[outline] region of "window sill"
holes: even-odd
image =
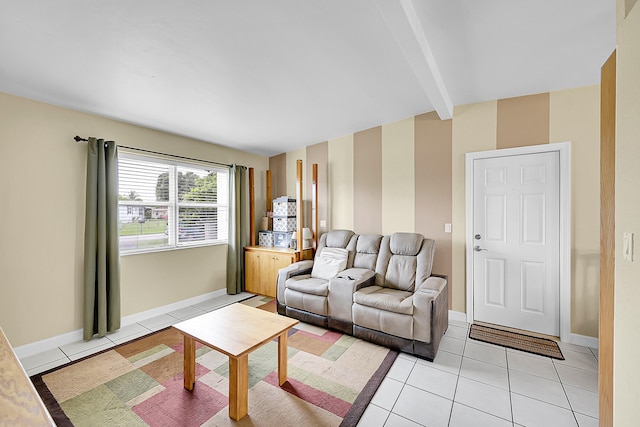
[[[216,241],[218,242],[196,243],[171,247],[167,247],[148,249],[131,250],[124,252],[120,252],[120,256],[123,257],[134,255],[149,254],[153,253],[174,251],[188,249],[208,247],[213,246],[226,245],[229,243],[225,241]]]

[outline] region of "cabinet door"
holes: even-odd
[[[274,253],[266,251],[245,251],[245,291],[275,298],[277,290],[277,277],[279,269],[289,266],[293,261],[293,254],[282,253]]]
[[[248,292],[262,294],[261,269],[261,252],[245,251],[245,290]]]
[[[275,297],[275,291],[271,291],[272,288],[275,289],[275,285],[271,285],[271,281],[273,260],[275,255],[271,253],[263,253],[261,257],[260,263],[260,284],[261,294],[263,295]]]
[[[279,254],[274,256],[273,263],[273,267],[276,275],[277,277],[278,270],[285,267],[289,266],[292,262],[293,255]]]
[[[292,256],[285,254],[269,254],[269,264],[267,268],[263,270],[264,274],[263,279],[264,294],[271,297],[275,298],[277,291],[277,278],[279,269],[289,266],[292,262]]]

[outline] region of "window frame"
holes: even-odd
[[[169,178],[169,201],[154,201],[118,200],[118,226],[119,250],[121,256],[169,251],[228,244],[228,237],[225,230],[223,238],[186,241],[179,239],[179,233],[180,221],[179,216],[180,208],[189,207],[201,207],[209,209],[217,208],[215,223],[218,229],[221,218],[226,218],[222,223],[228,225],[229,213],[229,168],[222,165],[213,165],[206,162],[188,161],[175,159],[168,156],[142,154],[124,149],[119,149],[118,160],[119,186],[120,184],[120,159],[160,164],[168,166]],[[120,242],[120,212],[122,206],[126,206],[128,211],[131,207],[138,206],[145,208],[153,208],[158,207],[167,209],[167,230],[168,240],[166,245],[122,250]],[[218,196],[215,203],[184,201],[178,201],[178,174],[181,168],[191,170],[195,169],[210,173],[214,172],[226,175],[227,188],[222,192],[218,191],[217,195],[226,194],[226,200],[220,201]],[[218,213],[222,209],[222,217]]]

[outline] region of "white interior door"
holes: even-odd
[[[473,239],[474,243],[473,260],[473,311],[475,320],[556,336],[560,336],[560,237],[559,233],[560,215],[560,202],[559,151],[479,159],[473,160]]]

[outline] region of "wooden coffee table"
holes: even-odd
[[[184,335],[184,387],[189,390],[194,390],[196,365],[195,358],[195,341],[199,342],[229,356],[229,417],[238,421],[248,413],[248,353],[277,337],[278,341],[278,364],[279,384],[283,385],[287,380],[287,352],[288,330],[299,322],[293,319],[242,304],[236,303],[203,315],[172,325]]]

